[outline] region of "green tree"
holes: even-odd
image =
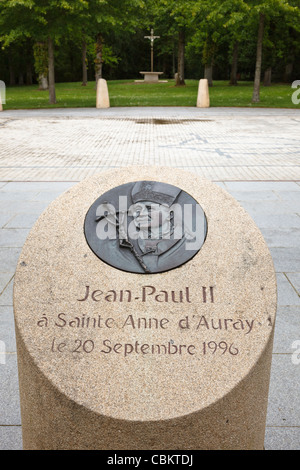
[[[35,70],[38,77],[39,87],[40,90],[48,90],[48,78],[47,80],[48,72],[48,52],[47,43],[44,41],[37,41],[33,46]]]
[[[262,68],[262,63],[265,27],[266,21],[272,19],[277,22],[281,21],[285,23],[290,21],[292,15],[293,17],[295,28],[299,26],[299,8],[290,2],[283,0],[269,0],[265,1],[251,0],[248,2],[251,7],[252,16],[257,23],[258,29],[257,42],[256,61],[254,83],[252,102],[256,103],[260,101],[260,87]]]
[[[199,0],[195,3],[193,12],[194,22],[193,20],[194,33],[191,41],[195,50],[202,55],[202,62],[204,66],[204,77],[208,79],[209,85],[212,86],[213,82],[213,69],[220,50],[225,49],[224,45],[231,51],[232,57],[230,60],[231,64],[231,78],[230,83],[234,85],[237,84],[237,66],[239,45],[242,40],[244,30],[247,23],[247,19],[249,12],[249,6],[242,0]]]
[[[158,26],[159,29],[164,32],[161,43],[164,43],[164,50],[168,50],[172,53],[175,39],[177,43],[177,74],[176,85],[178,86],[185,85],[185,52],[186,42],[192,28],[192,10],[196,0],[148,0],[146,3],[148,17],[151,17],[152,25]]]
[[[7,0],[2,0],[0,7],[0,19],[1,33],[0,40],[4,47],[25,37],[30,37],[36,41],[47,42],[48,52],[49,103],[56,104],[54,60],[54,44],[59,42],[60,38],[67,34],[75,17],[79,15],[88,5],[87,0],[66,0],[62,1],[56,0],[17,0],[13,1]]]
[[[88,45],[94,44],[94,57],[95,75],[96,83],[103,74],[103,64],[110,66],[118,64],[120,60],[114,52],[110,38],[125,31],[129,34],[133,33],[139,23],[140,12],[144,7],[144,0],[90,0],[88,3],[88,8],[82,12],[80,16],[74,24],[74,29],[78,35],[82,37],[82,44],[83,84],[86,80],[86,76],[85,67],[88,49],[92,50]]]

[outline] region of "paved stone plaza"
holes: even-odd
[[[221,109],[213,108],[202,110],[195,108],[112,108],[108,110],[86,109],[65,110],[7,111],[1,117],[0,181],[78,181],[98,171],[110,168],[132,165],[147,165],[151,164],[183,168],[214,181],[294,181],[300,179],[299,156],[299,129],[300,119],[299,110],[238,109],[226,108]]]
[[[5,111],[0,115],[0,346],[0,449],[22,449],[18,388],[16,347],[15,343],[12,298],[14,274],[19,255],[29,231],[40,214],[58,195],[84,178],[107,169],[136,165],[157,165],[180,168],[197,174],[215,182],[236,198],[252,217],[263,234],[272,254],[278,281],[278,305],[265,443],[266,449],[300,449],[300,415],[299,392],[300,370],[300,136],[300,110],[275,109],[215,108],[111,108],[106,110],[86,109],[69,109]]]

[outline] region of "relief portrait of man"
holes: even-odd
[[[114,267],[125,271],[143,274],[152,274],[167,271],[180,266],[192,258],[199,251],[205,240],[207,229],[206,217],[200,205],[188,194],[177,187],[164,183],[152,181],[139,181],[122,185],[112,189],[101,196],[95,201],[87,212],[84,224],[84,229],[86,240],[91,249],[101,260]]]

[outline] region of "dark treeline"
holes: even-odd
[[[77,0],[61,2],[53,0],[20,0],[16,2],[3,0],[0,5],[0,79],[11,86],[38,84],[40,89],[49,89],[50,102],[55,103],[55,82],[82,81],[82,85],[104,76],[107,80],[141,78],[139,71],[150,69],[150,41],[144,38],[153,26],[155,35],[161,36],[154,43],[154,70],[163,72],[168,79],[176,76],[178,86],[184,85],[186,78],[196,79],[207,78],[211,87],[214,80],[228,80],[231,85],[237,85],[240,80],[254,80],[253,101],[259,101],[259,88],[261,79],[266,87],[273,82],[290,82],[300,77],[300,27],[299,0],[222,0]]]

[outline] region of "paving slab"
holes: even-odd
[[[38,213],[22,213],[14,215],[6,224],[5,224],[3,228],[8,229],[30,229],[38,218],[40,214]]]
[[[27,201],[34,200],[34,198],[37,193],[36,191],[25,191],[27,192],[19,191],[15,192],[11,191],[3,190],[0,189],[0,202],[14,202]]]
[[[29,193],[33,194],[35,196],[42,192],[51,192],[55,191],[56,193],[60,193],[68,189],[74,185],[74,182],[54,182],[48,183],[47,181],[43,182],[34,181],[34,182],[30,181],[30,182],[19,181],[17,182],[7,182],[2,188],[4,193],[22,193],[26,198],[26,194]]]
[[[0,272],[0,296],[4,291],[6,287],[7,287],[14,275],[14,272]]]
[[[2,272],[15,272],[16,267],[21,251],[21,247],[13,247],[15,248],[7,247],[0,247],[0,268]]]
[[[295,248],[299,247],[300,228],[287,228],[283,229],[267,228],[261,227],[261,231],[269,247],[275,247],[288,248],[295,247]],[[253,215],[250,210],[249,212],[255,221],[255,214]]]
[[[0,340],[5,343],[5,353],[16,353],[16,341],[14,327],[14,321],[13,306],[0,306]]]
[[[0,306],[5,306],[5,307],[14,305],[13,304],[13,291],[14,277],[12,277],[10,281],[2,292],[0,296]]]
[[[300,298],[296,290],[290,282],[286,275],[283,273],[277,273],[277,282],[278,296],[277,303],[278,301],[278,306],[293,305],[298,306],[300,307]]]
[[[225,187],[230,191],[274,191],[278,192],[285,191],[287,192],[292,191],[299,191],[300,187],[297,182],[289,181],[285,182],[279,181],[274,182],[272,181],[225,181]]]
[[[299,215],[295,211],[295,205],[287,201],[282,201],[279,199],[267,200],[262,198],[259,202],[259,200],[240,201],[249,214],[253,216],[258,215],[267,215],[274,214],[272,215],[283,214],[290,214]],[[261,203],[263,200],[263,204]]]
[[[291,247],[293,248],[287,247],[288,248],[282,247],[275,247],[269,246],[270,250],[273,260],[276,272],[299,272],[300,258],[300,247]]]
[[[279,201],[279,199],[277,195],[274,191],[267,191],[253,190],[249,191],[245,190],[233,191],[231,190],[230,192],[234,198],[238,200],[239,201],[251,202],[255,201],[257,202],[262,200],[271,201]]]
[[[0,227],[2,228],[4,226],[14,217],[15,213],[13,212],[0,212]]]
[[[16,353],[8,353],[6,356],[5,364],[0,364],[0,427],[4,425],[21,425],[20,407],[18,378],[17,369],[17,358]]]
[[[277,310],[276,323],[274,342],[273,350],[273,354],[292,354],[295,352],[295,348],[293,348],[294,343],[300,339],[299,331],[300,317],[300,306],[290,305],[292,306],[279,306]],[[274,363],[272,367],[275,367]]]
[[[294,288],[300,297],[300,273],[291,273],[287,272],[285,274],[291,284]]]
[[[0,237],[0,247],[22,247],[29,233],[30,229],[18,228],[4,228],[1,230]]]
[[[41,214],[46,208],[48,206],[49,202],[41,201],[31,201],[33,200],[26,201],[22,200],[18,201],[14,200],[12,201],[0,201],[0,212],[4,210],[6,210],[10,212],[18,213],[22,212],[33,213]]]
[[[293,364],[292,359],[292,354],[273,354],[269,399],[269,403],[267,417],[267,426],[276,426],[299,427],[299,392],[300,370],[300,365]]]
[[[1,426],[0,424],[0,450],[22,450],[22,430],[21,425],[13,425]]]
[[[300,427],[267,427],[265,441],[265,450],[300,450]]]
[[[291,213],[286,214],[282,213],[283,214],[261,214],[257,213],[253,218],[258,226],[262,228],[271,228],[275,229],[281,227],[285,227],[296,228],[300,229],[300,217],[296,214],[289,214]]]

